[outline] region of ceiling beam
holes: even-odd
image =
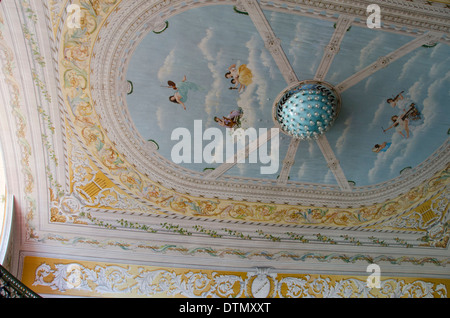
[[[281,45],[281,40],[276,37],[257,0],[239,0],[238,3],[249,15],[257,30],[260,34],[266,47],[273,57],[286,82],[291,84],[299,81]]]
[[[239,159],[243,158],[244,160],[253,152],[273,138],[279,135],[279,130],[280,129],[276,128],[269,129],[258,138],[252,141],[244,148],[239,150],[231,157],[226,159],[225,163],[221,164],[221,165],[205,175],[205,179],[211,180],[215,180],[221,176],[237,164]],[[233,148],[234,146],[234,141],[233,143]]]
[[[392,52],[385,56],[379,57],[375,62],[358,72],[348,78],[337,85],[336,88],[340,93],[353,86],[367,77],[373,74],[379,70],[386,67],[391,63],[396,60],[409,53],[420,46],[434,42],[438,42],[442,36],[442,33],[429,32],[407,43],[398,49]]]
[[[278,176],[277,184],[281,185],[285,185],[287,183],[289,176],[290,171],[292,167],[295,162],[295,157],[300,141],[300,139],[296,138],[292,138],[282,164],[282,168],[279,177]]]
[[[329,44],[325,48],[324,55],[318,68],[315,75],[314,80],[323,81],[326,75],[335,56],[339,51],[341,43],[348,29],[351,25],[354,20],[354,17],[344,15],[340,15],[336,24],[336,28],[331,38]]]
[[[331,148],[327,139],[324,134],[317,138],[317,143],[325,158],[327,162],[328,166],[334,175],[341,190],[348,192],[352,191],[352,189],[346,178],[337,158]]]

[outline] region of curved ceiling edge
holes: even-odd
[[[78,121],[77,126],[77,130],[83,137],[86,142],[85,146],[91,150],[100,160],[105,167],[110,167],[109,175],[115,176],[126,187],[132,192],[136,189],[136,193],[143,195],[145,194],[137,189],[136,183],[143,180],[135,164],[131,161],[132,165],[127,165],[126,161],[135,159],[132,157],[127,157],[123,156],[114,149],[118,144],[114,141],[117,139],[111,138],[116,131],[108,131],[111,126],[106,125],[103,127],[97,122],[98,118],[95,112],[88,112],[93,109],[89,107],[89,102],[80,102],[72,109]],[[102,58],[103,62],[110,60],[119,50],[120,44],[111,46],[112,42],[106,41],[100,32],[95,43],[97,50],[90,51],[91,61],[91,65],[97,66],[91,69],[92,75],[89,79],[90,83],[79,83],[83,80],[77,76],[81,76],[80,70],[72,68],[62,72],[62,79],[63,83],[70,76],[71,83],[64,86],[66,98],[71,97],[67,93],[81,93],[94,96],[104,96],[108,92],[117,93],[117,88],[114,88],[116,78],[107,76],[110,72],[105,72],[103,66],[117,70],[121,67],[119,62],[98,64],[97,60],[101,47],[107,51]],[[240,209],[247,204],[240,202],[221,202],[215,199],[211,200],[203,199],[189,201],[174,190],[160,189],[173,199],[169,205],[165,206],[176,212],[180,212],[188,214],[196,213],[195,209],[188,210],[187,205],[197,203],[202,210],[201,212],[210,212],[212,208],[216,214],[220,209],[222,214],[224,208],[228,208],[233,205],[232,209],[236,208]],[[278,215],[285,213],[288,218],[299,208],[285,206],[276,207]],[[113,112],[107,112],[103,109],[100,113],[103,124],[107,119],[112,120],[108,117],[104,117],[105,114],[118,115]],[[110,103],[100,104],[94,99],[90,107],[95,106],[97,110]],[[319,197],[316,191],[303,191],[304,197],[310,197],[315,194]],[[91,34],[87,37],[91,40],[91,48],[97,34]],[[156,189],[160,187],[153,182],[148,190]],[[330,190],[328,193],[339,199],[340,192],[332,193]],[[253,205],[251,208],[257,209],[264,208],[264,205],[257,206]],[[60,59],[60,66],[64,69],[64,58]],[[348,198],[357,197],[357,193],[348,195]],[[223,187],[226,183],[221,181],[217,187]],[[125,11],[118,10],[113,13],[124,14]],[[238,212],[235,210],[228,210],[227,213]],[[226,196],[228,192],[224,191],[221,195]],[[117,165],[113,166],[110,165],[118,161]],[[255,190],[250,188],[253,196]],[[267,200],[268,196],[266,192],[264,196]],[[214,215],[204,214],[204,216],[216,216]],[[359,213],[354,210],[349,213]],[[267,222],[274,221],[272,217]],[[72,106],[70,100],[68,105]],[[149,190],[146,194],[152,193]],[[278,197],[279,192],[275,191]],[[279,221],[275,217],[275,222]],[[122,175],[118,172],[124,172]],[[97,77],[100,81],[96,81]],[[133,182],[129,182],[131,178]],[[341,211],[346,213],[349,211]]]
[[[151,11],[154,6],[147,3],[133,5],[113,13],[114,20],[121,23],[110,23],[100,31],[99,36],[103,41],[96,41],[94,49],[95,55],[92,76],[94,83],[102,83],[101,90],[91,90],[97,111],[101,114],[103,127],[107,128],[109,137],[114,140],[117,148],[136,168],[154,181],[159,182],[165,187],[174,189],[178,192],[195,196],[206,195],[212,198],[258,201],[291,204],[325,206],[348,207],[378,203],[393,198],[419,184],[443,167],[440,161],[448,152],[448,148],[445,144],[423,164],[417,167],[406,176],[404,175],[377,185],[354,188],[352,193],[343,193],[335,186],[290,182],[285,186],[276,185],[274,181],[268,181],[267,185],[258,185],[253,179],[228,177],[213,181],[206,181],[203,173],[185,169],[171,162],[157,153],[150,143],[143,140],[131,121],[126,104],[123,86],[128,62],[134,51],[146,34],[161,22],[164,15],[168,18],[167,9]],[[170,11],[170,17],[188,9],[188,5]],[[111,25],[120,26],[112,31]],[[137,12],[145,12],[144,16]],[[212,4],[197,4],[196,6]],[[230,4],[230,2],[220,4]]]

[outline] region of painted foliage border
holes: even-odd
[[[369,288],[366,281],[367,277],[335,275],[272,273],[267,269],[259,268],[249,272],[180,268],[169,268],[150,266],[120,264],[33,257],[29,256],[25,258],[23,282],[38,293],[74,296],[119,297],[156,297],[213,298],[365,298],[447,298],[448,288],[450,288],[450,280],[444,279],[401,277],[402,278],[380,277],[380,288]]]
[[[416,205],[424,198],[430,197],[430,191],[447,184],[447,178],[438,178],[438,182],[433,181],[433,187],[429,187],[430,182],[412,190],[405,194],[389,202],[368,207],[347,209],[337,208],[297,207],[278,204],[265,204],[242,202],[232,200],[204,199],[181,194],[169,189],[164,188],[141,173],[137,169],[127,162],[126,158],[115,149],[115,144],[108,139],[107,133],[101,125],[90,94],[91,85],[89,81],[89,63],[91,51],[95,42],[101,40],[96,38],[99,29],[112,10],[117,10],[120,1],[114,0],[99,2],[80,2],[83,15],[81,29],[70,29],[65,25],[62,33],[60,57],[59,61],[61,78],[61,84],[69,113],[73,115],[72,119],[74,127],[85,145],[101,164],[115,182],[121,185],[134,196],[167,210],[189,216],[250,221],[260,221],[268,223],[285,224],[304,224],[325,225],[339,227],[359,226],[382,220],[407,210]],[[448,173],[446,168],[444,175]]]

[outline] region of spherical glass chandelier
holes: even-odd
[[[327,131],[336,119],[340,110],[341,102],[340,96],[331,84],[324,82],[306,80],[295,84],[289,87],[279,94],[273,106],[273,112],[275,124],[286,134],[292,137],[302,139],[315,139]]]

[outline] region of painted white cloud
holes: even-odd
[[[409,96],[412,101],[418,101],[420,98],[420,96],[423,96],[424,90],[425,89],[423,85],[420,83],[423,83],[423,78],[425,78],[421,76],[418,81],[417,81],[410,87],[405,96]]]
[[[433,64],[430,68],[429,74],[428,74],[430,78],[435,78],[439,73],[442,69],[446,69],[450,63],[450,57],[438,63]]]
[[[311,64],[310,68],[309,70],[311,74],[315,74],[316,73],[322,59],[324,55],[323,51],[321,50],[317,50],[315,55],[315,59],[310,62]]]
[[[383,115],[386,108],[388,106],[386,102],[384,101],[382,101],[378,106],[378,107],[373,116],[372,122],[369,125],[369,130],[375,129],[374,128],[378,125],[380,125],[381,116]]]
[[[298,179],[302,180],[302,179],[305,175],[308,170],[307,171],[306,163],[302,163],[302,164],[299,169],[297,175]]]
[[[305,37],[307,36],[306,32],[303,32],[303,23],[299,21],[296,25],[294,33],[295,35],[289,44],[289,47],[288,51],[289,53],[293,58],[291,62],[294,68],[298,65],[299,61],[299,55],[302,45],[302,44],[305,40],[304,36]]]
[[[271,25],[275,25],[277,23],[283,18],[283,14],[282,14],[279,12],[275,11],[271,11],[270,15],[269,13],[267,17]]]
[[[343,152],[346,140],[351,128],[352,118],[353,117],[348,117],[344,123],[345,127],[342,133],[336,142],[336,146],[337,154],[342,154],[342,152]]]
[[[207,125],[211,125],[214,117],[218,114],[226,115],[223,110],[224,106],[228,106],[241,107],[245,113],[244,120],[246,128],[255,126],[257,119],[257,114],[255,110],[262,109],[267,101],[267,94],[270,78],[275,76],[276,66],[268,53],[260,49],[259,34],[253,35],[245,44],[249,57],[241,61],[233,61],[237,65],[246,64],[253,74],[253,83],[247,87],[243,92],[232,91],[231,93],[236,95],[236,105],[228,105],[226,101],[230,92],[228,88],[232,85],[229,79],[225,79],[224,75],[227,69],[231,64],[225,57],[225,50],[215,48],[215,33],[214,29],[210,28],[206,30],[206,35],[199,41],[198,47],[203,57],[206,61],[212,78],[209,88],[205,98],[205,111],[210,115],[208,121]],[[267,71],[271,74],[268,79]]]
[[[211,27],[206,30],[206,35],[202,38],[198,45],[198,47],[204,58],[208,62],[207,65],[211,75],[212,81],[208,91],[205,97],[205,110],[208,115],[208,121],[206,125],[211,125],[214,117],[219,110],[222,96],[222,92],[224,89],[224,80],[223,82],[224,67],[221,63],[223,54],[222,50],[215,52],[213,48],[214,31]]]
[[[253,35],[250,40],[245,44],[248,49],[248,60],[247,67],[252,71],[253,77],[253,81],[252,85],[256,86],[256,94],[260,109],[263,109],[266,101],[267,101],[267,93],[269,86],[268,80],[262,71],[258,66],[258,62],[260,61],[260,52],[257,39],[259,39],[259,35]]]
[[[398,134],[397,134],[392,137],[392,144],[387,152],[382,152],[378,153],[373,167],[369,170],[368,175],[369,181],[372,183],[377,181],[376,177],[381,173],[383,169],[386,169],[386,166],[394,160],[398,154],[405,146],[406,140]]]
[[[209,61],[213,61],[214,59],[214,57],[208,45],[210,41],[213,37],[214,36],[213,32],[214,33],[212,28],[208,28],[206,31],[206,36],[202,39],[198,45],[198,46],[202,53],[205,58]]]
[[[165,124],[164,115],[165,111],[164,111],[163,107],[158,107],[158,108],[155,113],[155,114],[159,128],[163,131],[165,126],[166,126]]]
[[[440,117],[437,111],[441,102],[439,100],[442,95],[443,90],[448,93],[448,89],[446,90],[446,83],[450,78],[450,72],[447,72],[444,76],[436,80],[428,87],[426,96],[423,102],[423,108],[421,112],[423,117],[423,122],[418,126],[410,125],[410,135],[408,140],[395,131],[393,131],[392,144],[387,152],[378,153],[374,165],[369,171],[368,176],[370,182],[376,182],[376,176],[382,172],[382,169],[389,169],[389,174],[394,175],[404,168],[404,163],[407,158],[413,156],[422,145],[427,142],[428,132],[439,123]],[[413,87],[416,87],[420,84],[414,83],[408,91],[411,91]]]
[[[312,158],[319,153],[319,151],[315,151],[320,148],[314,146],[318,145],[314,142],[309,142],[308,151],[310,157]],[[321,155],[321,152],[320,153]]]
[[[273,59],[273,58],[268,51],[264,50],[262,50],[261,53],[261,61],[264,66],[269,70],[270,77],[271,79],[275,79],[278,68]]]
[[[166,82],[173,74],[174,65],[175,59],[175,49],[172,49],[168,55],[166,57],[163,64],[159,70],[157,76],[158,76],[158,80],[162,83],[166,83]]]
[[[435,46],[435,47],[431,49],[430,59],[431,58],[432,60],[440,49],[445,47],[445,44],[439,43]]]
[[[376,48],[380,46],[384,40],[385,36],[382,32],[378,32],[380,33],[373,39],[362,49],[361,50],[359,59],[359,63],[360,64],[355,67],[355,71],[358,71],[369,65],[375,61],[372,56],[374,50],[375,52]]]
[[[371,122],[368,127],[369,127],[370,131],[378,126],[385,128],[389,127],[385,125],[389,124],[384,120],[392,114],[393,109],[391,105],[386,102],[389,96],[385,96],[387,97],[381,101],[376,110],[374,114]],[[402,93],[405,103],[409,105],[411,102],[420,100],[424,93],[424,89],[423,82],[424,77],[422,75],[417,81],[407,90]],[[391,95],[393,96],[400,92]]]
[[[205,98],[205,109],[208,114],[213,116],[208,116],[213,119],[215,113],[219,110],[221,102],[224,81],[223,82],[224,77],[222,75],[223,71],[223,67],[211,61],[208,63],[208,67],[211,73],[213,80],[211,84],[210,88]],[[219,61],[222,55],[222,51],[220,51],[217,56]]]
[[[244,113],[245,123],[245,127],[251,127],[255,126],[257,118],[256,117],[254,101],[254,96],[256,88],[256,86],[254,85],[249,85],[243,93],[241,93],[237,100],[237,106],[242,108],[242,109]]]
[[[428,95],[424,100],[422,114],[425,122],[419,126],[410,128],[411,133],[402,155],[394,159],[390,167],[391,172],[403,168],[401,165],[405,158],[415,155],[414,154],[420,146],[422,142],[426,142],[427,133],[437,125],[441,119],[437,112],[440,103],[437,96],[441,96],[442,90],[445,86],[444,84],[450,77],[450,72],[448,72],[445,77],[436,80],[428,87]]]
[[[267,92],[269,87],[269,83],[264,72],[260,69],[261,55],[258,45],[258,40],[259,35],[253,35],[249,41],[247,41],[245,45],[248,50],[248,56],[246,66],[252,71],[253,77],[253,81],[251,85],[247,86],[243,92],[239,93],[237,100],[237,106],[241,107],[244,111],[245,127],[252,127],[256,125],[257,117],[256,109],[263,109],[267,99]]]
[[[413,71],[417,68],[417,63],[423,59],[426,52],[425,50],[417,50],[413,57],[409,58],[407,62],[404,63],[401,71],[398,78],[398,81],[401,81],[410,76]]]
[[[327,77],[327,81],[332,83],[337,81],[339,74],[339,72],[335,71],[333,72],[328,72]]]
[[[366,81],[365,87],[364,89],[366,93],[370,92],[370,91],[372,88],[372,83],[374,79],[374,77],[369,77]]]
[[[331,184],[336,182],[336,179],[332,171],[330,170],[328,170],[324,177],[324,179],[323,183],[326,184]]]

